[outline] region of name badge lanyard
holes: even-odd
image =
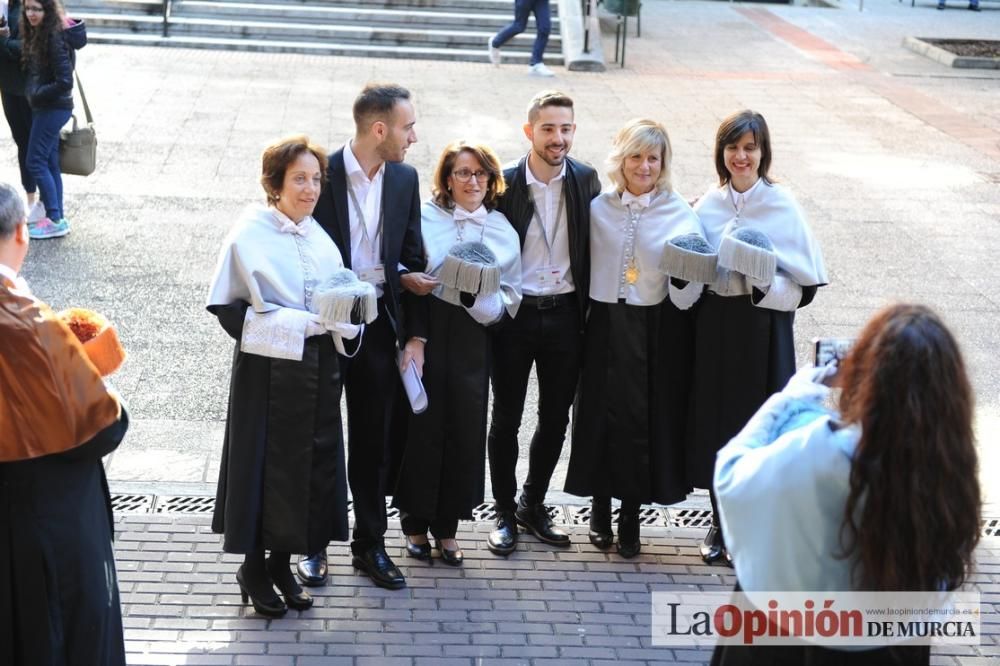
[[[546,232],[545,226],[539,213],[537,205],[533,207],[533,216],[540,228],[542,238],[546,247],[549,267],[553,267],[553,249],[558,235],[559,225],[564,208],[564,186],[560,191],[559,199],[557,207],[557,214],[555,218],[551,241]]]
[[[361,224],[363,241],[368,246],[371,260],[375,264],[379,263],[379,259],[377,249],[377,245],[382,235],[384,220],[384,206],[380,205],[379,210],[379,218],[374,238],[374,241],[370,238],[365,217],[353,188],[348,177],[347,187],[349,195],[357,217]]]

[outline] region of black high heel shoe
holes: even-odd
[[[287,607],[297,610],[307,610],[313,606],[313,598],[303,590],[296,580],[290,569],[287,560],[283,563],[276,563],[269,557],[266,561],[266,569],[272,580],[281,592]]]
[[[699,552],[703,561],[707,564],[712,564],[720,560],[725,560],[727,552],[720,527],[712,525],[699,548]]]
[[[407,556],[433,564],[432,555],[432,548],[430,542],[426,540],[423,544],[418,544],[411,541],[410,537],[415,535],[404,535],[405,545]]]
[[[259,584],[255,581],[248,581],[245,576],[243,566],[240,566],[236,574],[236,579],[241,591],[241,597],[244,604],[251,602],[256,612],[263,616],[278,618],[283,617],[287,611],[287,607],[274,591],[269,583]]]
[[[638,507],[634,512],[622,507],[619,517],[617,551],[620,556],[627,559],[631,559],[639,554],[641,549],[641,543],[639,535],[640,529]]]
[[[610,498],[592,498],[588,537],[593,546],[601,550],[608,550],[614,543],[614,537],[611,526],[611,519]]]
[[[464,558],[461,549],[449,550],[443,547],[440,540],[436,540],[436,546],[441,555],[442,560],[447,564],[453,566],[461,566]]]

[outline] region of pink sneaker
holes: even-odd
[[[32,239],[46,239],[62,237],[67,235],[70,231],[68,222],[64,219],[54,222],[49,217],[44,217],[39,220],[29,224],[29,237]]]

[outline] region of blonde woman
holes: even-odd
[[[567,492],[593,498],[589,540],[601,550],[613,545],[610,520],[610,497],[623,501],[618,524],[618,552],[627,559],[640,553],[639,512],[641,503],[671,503],[684,499],[690,486],[685,477],[683,452],[692,342],[692,319],[687,311],[700,296],[703,284],[691,282],[685,285],[658,270],[663,249],[670,239],[687,234],[702,234],[698,218],[682,197],[672,189],[670,181],[671,146],[665,127],[653,120],[632,120],[619,131],[607,161],[609,176],[615,187],[591,201],[591,233],[590,313],[585,334],[584,368],[573,423],[573,444],[566,485]]]

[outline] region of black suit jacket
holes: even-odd
[[[580,325],[584,325],[589,295],[590,263],[589,233],[590,203],[601,191],[601,183],[596,170],[586,164],[567,157],[564,187],[565,207],[567,214],[569,253],[575,292],[580,305]],[[507,218],[518,233],[523,251],[527,230],[533,218],[535,209],[533,198],[526,179],[527,159],[525,155],[517,164],[504,169],[506,189],[499,202],[498,208]]]
[[[403,163],[385,162],[381,207],[384,212],[384,224],[380,242],[385,271],[384,302],[390,317],[390,322],[401,348],[407,337],[400,278],[400,264],[407,271],[421,272],[425,266],[420,225],[420,204],[418,175],[414,168]],[[340,251],[346,267],[352,268],[349,205],[346,171],[344,161],[344,147],[330,155],[327,177],[313,216],[334,241]]]

